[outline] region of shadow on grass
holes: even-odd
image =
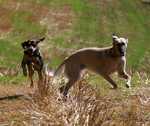
[[[23,99],[27,100],[31,100],[31,99],[30,95],[32,94],[16,94],[14,95],[4,96],[0,96],[0,101],[5,100],[14,100],[23,98]]]
[[[0,101],[3,100],[12,100],[17,99],[24,96],[25,95],[20,94],[16,95],[18,94],[14,95],[13,95],[0,97]]]

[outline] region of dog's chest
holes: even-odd
[[[116,71],[117,71],[119,63],[116,61],[117,62],[113,61],[109,61],[111,62],[104,64],[103,71],[105,71],[105,72],[110,74]]]
[[[119,66],[119,59],[117,58],[104,58],[106,59],[96,60],[98,61],[93,61],[94,64],[90,64],[89,67],[89,69],[93,70],[97,72],[97,71],[103,73],[110,74],[116,71],[117,71],[117,70]]]

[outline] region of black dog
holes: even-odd
[[[44,62],[43,64],[43,59],[40,53],[40,51],[38,45],[39,43],[45,39],[44,36],[43,38],[35,40],[28,40],[24,42],[21,44],[23,49],[24,49],[24,53],[21,65],[23,70],[23,73],[26,77],[28,72],[29,76],[29,77],[31,81],[30,87],[33,87],[33,76],[35,69],[38,73],[39,79],[39,84],[43,79],[43,73],[42,75],[43,66]]]

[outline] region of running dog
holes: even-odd
[[[60,88],[60,92],[63,93],[64,96],[67,96],[68,90],[81,78],[82,72],[84,69],[88,69],[100,75],[105,79],[111,84],[112,88],[116,89],[117,88],[117,84],[114,82],[110,76],[112,73],[117,72],[119,76],[127,80],[126,87],[129,88],[130,88],[131,77],[127,74],[126,69],[126,51],[127,47],[128,39],[120,37],[117,36],[113,34],[112,36],[112,40],[113,42],[111,47],[99,48],[84,48],[77,51],[63,61],[63,62],[56,70],[54,76],[56,76],[63,72],[64,72],[68,79],[68,83]]]
[[[27,72],[31,81],[30,87],[33,87],[33,77],[34,71],[37,71],[38,73],[39,78],[39,82],[43,80],[43,73],[42,75],[43,66],[44,62],[43,64],[43,59],[40,52],[38,45],[39,43],[45,39],[44,37],[36,40],[28,40],[24,42],[21,44],[23,49],[24,49],[24,53],[21,65],[22,67],[24,76],[27,76]]]

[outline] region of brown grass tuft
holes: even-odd
[[[43,98],[40,98],[36,96],[33,96],[32,104],[29,104],[25,112],[23,113],[28,116],[29,121],[27,122],[31,125],[32,124],[36,125],[65,126],[139,126],[143,125],[144,126],[148,126],[150,123],[150,117],[149,113],[150,101],[149,101],[145,104],[142,103],[142,99],[145,92],[141,92],[140,95],[138,93],[132,94],[128,96],[124,95],[122,95],[120,91],[115,90],[110,90],[110,91],[107,96],[101,95],[101,93],[99,89],[88,84],[87,83],[86,79],[84,79],[79,82],[72,88],[68,97],[66,101],[58,99],[60,96],[59,97],[58,87],[58,83],[63,82],[64,84],[64,80],[62,81],[58,80],[52,83],[52,81],[49,86],[48,96]],[[148,98],[149,94],[146,93]]]

